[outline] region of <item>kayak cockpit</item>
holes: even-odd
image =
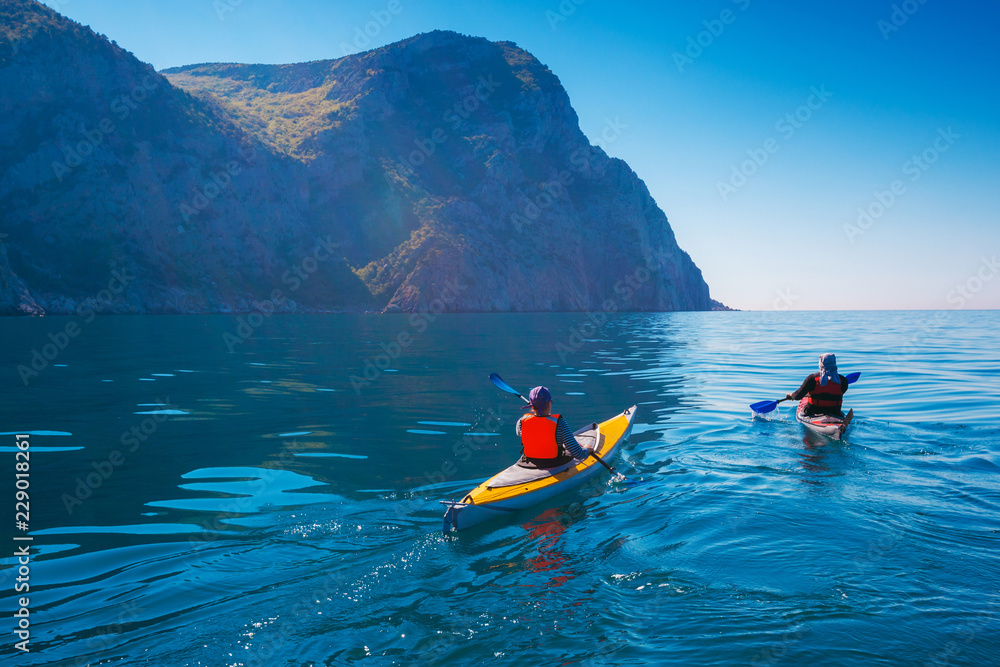
[[[567,463],[549,468],[540,468],[525,466],[520,462],[513,464],[488,480],[484,485],[487,490],[532,483],[557,475],[571,469],[583,462],[579,459],[573,459]],[[574,435],[580,445],[586,449],[594,449],[600,438],[599,428],[596,423],[577,431]]]

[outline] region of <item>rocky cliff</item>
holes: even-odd
[[[205,64],[156,72],[110,41],[30,0],[0,0],[0,233],[0,313],[68,313],[86,304],[106,312],[222,312],[272,308],[284,311],[358,309],[480,311],[535,310],[683,310],[712,308],[707,287],[692,260],[678,247],[668,223],[639,177],[625,164],[589,144],[557,76],[518,46],[444,32],[427,33],[380,49],[335,60],[289,65]]]

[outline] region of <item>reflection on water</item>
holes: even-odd
[[[235,514],[254,514],[267,507],[279,508],[320,502],[333,496],[318,494],[293,493],[316,485],[315,481],[303,475],[284,470],[271,468],[212,468],[193,471],[181,476],[185,479],[197,479],[214,481],[180,484],[179,488],[189,491],[208,493],[212,496],[147,502],[147,506]]]
[[[550,576],[547,586],[557,587],[576,576],[569,568],[570,563],[565,555],[559,548],[560,537],[566,528],[562,521],[563,510],[556,508],[551,508],[544,511],[529,522],[522,526],[527,532],[530,539],[534,542],[538,555],[527,560],[525,565],[528,570],[534,573],[549,572]]]
[[[802,480],[814,484],[821,483],[819,478],[833,476],[825,460],[829,458],[831,448],[838,446],[844,446],[843,441],[837,442],[808,430],[804,429],[804,433],[802,441],[804,448],[800,455],[803,470],[810,474]]]
[[[233,355],[221,340],[232,324],[228,317],[97,318],[28,389],[8,383],[0,455],[13,458],[13,434],[31,434],[33,652],[15,659],[23,665],[106,663],[172,665],[412,664],[419,653],[422,664],[928,664],[975,665],[994,663],[1000,580],[995,564],[1000,508],[996,365],[1000,316],[973,312],[956,314],[947,329],[928,327],[922,313],[718,313],[628,314],[613,317],[593,337],[563,349],[582,319],[575,314],[442,316],[375,380],[359,385],[367,361],[408,326],[406,316],[292,316],[271,318]],[[494,370],[522,391],[543,383],[553,390],[555,407],[574,426],[611,416],[634,402],[641,405],[631,440],[614,463],[635,485],[608,481],[459,535],[442,538],[440,500],[456,498],[516,459],[521,449],[512,431],[522,406],[486,381]],[[864,371],[845,399],[857,414],[848,439],[837,442],[805,430],[785,408],[764,419],[752,417],[747,405],[793,391],[824,350],[837,352],[843,372]],[[60,319],[0,319],[8,368],[14,368]],[[13,609],[14,562],[8,557],[0,571],[5,605]],[[0,660],[14,660],[10,644],[0,647]]]

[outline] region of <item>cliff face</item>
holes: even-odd
[[[0,230],[7,234],[0,258],[0,312],[69,313],[86,302],[102,312],[213,312],[230,309],[245,310],[283,285],[280,276],[311,251],[320,232],[308,223],[301,170],[296,162],[267,148],[209,104],[198,101],[109,41],[29,0],[0,0],[0,155]],[[295,296],[308,303],[345,303],[368,290],[341,260],[326,262]]]
[[[629,166],[589,144],[558,78],[517,46],[438,31],[345,59],[289,65],[196,65],[157,73],[108,41],[31,0],[0,0],[0,172],[0,288],[0,312],[69,312],[87,300],[107,312],[211,312],[253,309],[267,299],[276,310],[441,309],[456,311],[709,309],[712,303],[699,270],[678,247],[666,219]]]

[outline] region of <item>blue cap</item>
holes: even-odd
[[[545,386],[537,386],[531,390],[528,397],[531,406],[537,409],[542,408],[552,400],[550,392]]]

